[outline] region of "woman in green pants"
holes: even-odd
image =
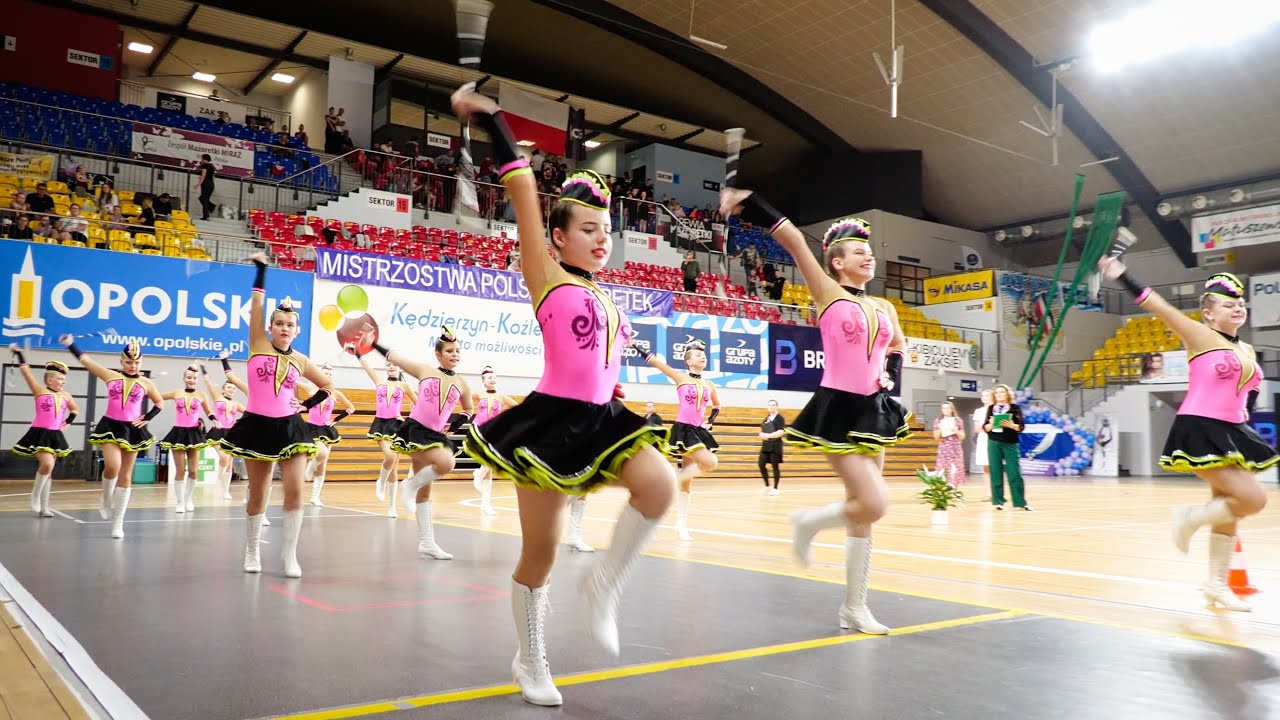
[[[989,435],[988,450],[991,484],[992,502],[997,510],[1004,510],[1004,480],[1006,473],[1014,507],[1027,511],[1034,509],[1025,502],[1024,484],[1019,465],[1019,435],[1024,426],[1021,410],[1012,400],[1012,391],[1007,385],[1001,384],[993,387],[994,401],[988,408],[983,428]],[[1009,416],[996,423],[995,418],[1001,415]]]

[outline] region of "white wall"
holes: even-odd
[[[624,161],[623,143],[609,143],[593,150],[588,151],[586,160],[579,164],[579,169],[591,170],[606,176],[618,176],[622,170]]]
[[[226,90],[218,85],[197,81],[189,76],[147,76],[143,68],[131,68],[126,65],[124,78],[143,85],[206,97],[216,89],[221,97],[228,102],[254,107],[283,111],[287,111],[285,96],[255,92],[245,95]],[[238,87],[233,83],[227,83],[233,87]]]
[[[1046,360],[1046,367],[1042,369],[1040,377],[1042,382],[1046,374],[1052,374],[1059,379],[1064,373],[1064,369],[1078,367],[1078,363],[1092,358],[1094,352],[1113,336],[1124,323],[1124,317],[1097,312],[1072,309],[1068,315],[1060,333],[1062,353],[1052,352]],[[1027,350],[1006,345],[1001,348],[1002,381],[1011,384],[1016,383],[1029,354]],[[1043,383],[1038,381],[1033,387],[1038,390],[1043,389]],[[1062,363],[1074,363],[1069,366]]]
[[[973,247],[981,256],[985,267],[1006,268],[1010,263],[996,255],[989,240],[985,234],[876,210],[869,210],[832,219],[804,227],[805,232],[815,238],[821,238],[830,225],[844,217],[858,216],[870,223],[873,247],[881,262],[877,269],[878,277],[884,277],[885,268],[884,261],[899,261],[931,268],[936,276],[957,272],[955,265],[963,261],[962,246]]]
[[[620,257],[623,262],[631,261],[678,268],[683,260],[683,254],[667,242],[662,236],[628,231],[624,231],[615,239],[612,255]],[[615,266],[611,258],[610,266]]]
[[[364,188],[360,188],[354,192],[320,204],[316,209],[308,212],[308,217],[318,217],[324,219],[337,219],[341,221],[390,227],[396,229],[411,229],[421,214],[413,209],[408,195],[401,195]],[[403,201],[404,212],[397,212],[396,200]]]
[[[325,114],[327,110],[327,73],[316,69],[294,70],[296,78],[292,91],[286,95],[284,105],[291,117],[291,131],[295,133],[299,124],[305,125],[309,144],[313,149],[323,150],[324,146]]]

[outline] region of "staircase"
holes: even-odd
[[[331,482],[376,480],[382,457],[376,443],[364,437],[374,413],[374,391],[367,389],[342,389],[343,393],[356,405],[357,411],[337,424],[343,442],[332,449],[325,478]],[[762,410],[750,408],[723,408],[717,419],[715,434],[720,444],[719,467],[711,477],[729,479],[759,479],[757,459],[760,446],[759,425],[765,414]],[[932,467],[937,451],[931,434],[916,425],[911,438],[890,448],[886,454],[884,474],[888,476],[913,476],[922,465]],[[788,447],[785,451],[784,473],[789,476],[831,477],[831,469],[821,453]],[[469,478],[477,463],[463,454],[449,479]],[[677,415],[675,404],[657,404],[657,413],[669,421]],[[642,403],[630,403],[632,410],[643,412]],[[401,462],[401,474],[406,471],[407,463]],[[453,438],[460,448],[461,435]]]
[[[242,263],[252,254],[261,250],[261,246],[255,243],[246,225],[243,220],[212,217],[207,221],[193,218],[192,222],[196,226],[200,240],[204,245],[212,260],[221,262]]]

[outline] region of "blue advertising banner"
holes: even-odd
[[[682,313],[673,313],[670,318],[630,317],[637,339],[635,343],[661,355],[673,368],[684,369],[683,355],[686,345],[694,340],[706,342],[709,365],[703,376],[722,387],[766,389],[769,375],[764,371],[770,328],[769,323],[738,318]],[[657,370],[646,365],[633,347],[624,351],[624,366],[621,375],[621,382],[670,383],[668,379]]]
[[[819,385],[822,376],[823,358],[820,330],[814,327],[777,324],[769,324],[768,388],[774,390],[815,391]]]
[[[529,294],[520,273],[408,258],[317,248],[316,279],[392,289],[422,291],[479,299],[529,303]],[[672,313],[674,301],[670,291],[602,284],[601,288],[610,295],[621,312],[633,316],[666,317]]]
[[[137,340],[147,354],[166,356],[207,358],[229,349],[235,359],[247,359],[249,311],[254,270],[249,266],[2,240],[0,244],[0,265],[11,277],[0,280],[0,308],[7,309],[0,332],[5,341],[45,348],[58,347],[57,338],[64,334],[76,334],[78,346],[88,352],[115,352],[129,340]],[[268,282],[268,307],[274,307],[283,297],[290,297],[305,319],[312,305],[312,273],[272,269]],[[309,353],[310,344],[305,322],[294,348]]]

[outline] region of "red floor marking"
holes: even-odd
[[[268,589],[319,610],[338,612],[401,608],[406,607],[460,603],[509,597],[511,593],[500,589],[436,575],[426,575],[416,573],[411,575],[378,577],[355,580],[342,580],[307,582],[299,581],[296,585],[337,585],[406,578],[425,578],[474,591],[476,593],[459,597],[398,601],[341,606],[330,605],[296,590],[277,584],[268,585]]]

